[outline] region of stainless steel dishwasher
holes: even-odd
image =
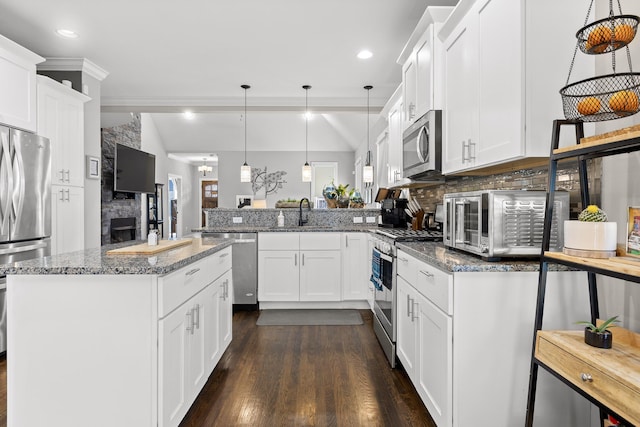
[[[234,241],[232,248],[232,275],[234,294],[233,304],[237,307],[253,305],[257,305],[257,285],[258,281],[257,272],[257,233],[210,233],[202,232],[202,238],[227,239],[233,239]]]

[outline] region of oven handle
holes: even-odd
[[[393,258],[388,255],[385,254],[379,251],[378,249],[374,248],[374,251],[376,251],[381,259],[382,259],[389,262],[393,262]]]

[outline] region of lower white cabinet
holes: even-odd
[[[497,426],[524,425],[532,341],[533,324],[538,278],[538,271],[484,272],[446,272],[399,249],[397,269],[397,355],[422,400],[438,427]],[[547,284],[548,304],[545,308],[545,329],[579,329],[574,321],[590,317],[583,275],[569,271],[553,271],[548,273]],[[558,425],[578,427],[590,425],[590,404],[551,376],[543,374],[539,377],[535,425]],[[565,301],[573,301],[568,310]]]
[[[369,300],[369,279],[371,267],[369,262],[370,250],[369,252],[368,233],[356,232],[342,233],[342,300]]]
[[[258,291],[259,301],[289,302],[294,301],[319,301],[324,302],[341,300],[342,279],[340,233],[306,232],[302,233],[276,232],[270,233],[259,233],[258,242]]]

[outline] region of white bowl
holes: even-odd
[[[616,251],[617,227],[617,222],[587,222],[571,220],[564,221],[564,247],[572,249],[602,251]]]

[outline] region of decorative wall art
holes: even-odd
[[[265,165],[264,170],[257,168],[251,168],[251,174],[252,190],[254,195],[259,191],[264,188],[265,193],[265,197],[270,194],[275,194],[278,190],[283,188],[283,184],[287,182],[282,178],[288,173],[285,171],[278,171],[270,173],[267,172],[267,168]]]

